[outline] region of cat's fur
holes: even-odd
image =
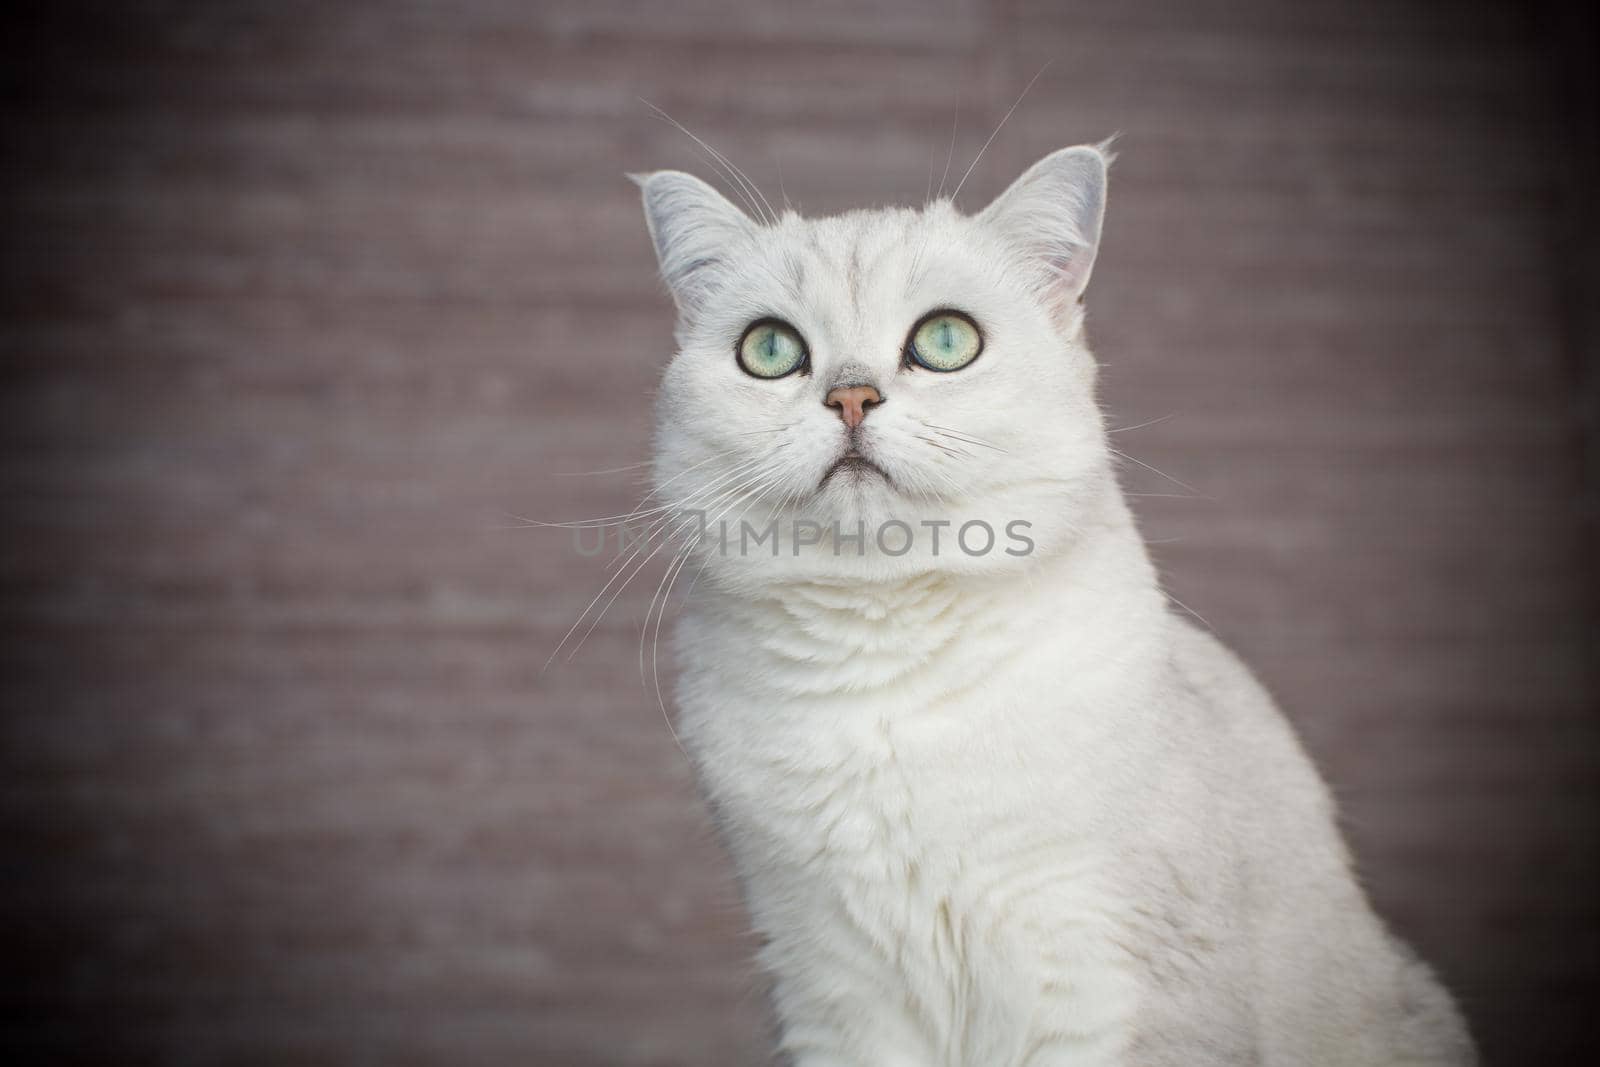
[[[1427,969],[1379,923],[1353,876],[1328,792],[1271,699],[1229,651],[1170,611],[1117,483],[1094,390],[1096,365],[1084,341],[1081,298],[1098,247],[1108,159],[1102,148],[1084,145],[1048,155],[981,214],[964,216],[950,202],[808,220],[790,212],[756,222],[698,179],[672,171],[637,177],[663,274],[679,306],[678,347],[658,395],[657,500],[761,528],[773,515],[870,530],[865,544],[795,544],[722,552],[704,538],[685,564],[701,573],[678,630],[680,731],[737,864],[773,984],[783,1050],[801,1067],[960,1067],[1470,1064],[1475,1057],[1460,1015]],[[870,531],[889,517],[909,523],[1028,520],[1033,553],[970,555],[920,539],[903,557],[880,551]],[[901,366],[907,331],[929,308],[958,307],[981,324],[986,349],[969,368],[948,374]],[[792,322],[810,344],[811,373],[763,381],[741,372],[733,353],[747,324],[766,315]],[[884,396],[862,424],[861,450],[888,475],[822,477],[844,449],[844,424],[822,399],[838,383],[875,385]]]

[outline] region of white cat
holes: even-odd
[[[699,535],[676,564],[700,572],[678,631],[680,732],[739,870],[773,984],[783,1051],[802,1067],[960,1067],[1471,1064],[1476,1059],[1461,1017],[1424,965],[1383,929],[1354,878],[1328,793],[1270,698],[1230,653],[1170,611],[1117,483],[1095,394],[1096,364],[1085,344],[1081,296],[1095,258],[1105,201],[1107,152],[1082,145],[1043,158],[982,213],[965,217],[948,202],[809,220],[791,212],[750,217],[697,178],[671,171],[637,177],[660,266],[679,309],[678,348],[659,391],[655,494],[663,517]]]

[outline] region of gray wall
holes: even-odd
[[[572,662],[538,668],[605,576],[560,536],[515,528],[511,514],[558,520],[625,510],[638,473],[561,477],[645,458],[650,394],[671,339],[628,169],[708,166],[636,97],[649,98],[809,211],[922,198],[951,141],[959,174],[1031,76],[1052,62],[966,184],[972,208],[1047,149],[1123,131],[1106,243],[1089,301],[1110,412],[1123,449],[1195,488],[1194,494],[1131,464],[1127,480],[1172,591],[1242,654],[1280,697],[1342,799],[1347,829],[1378,906],[1458,990],[1488,1051],[1501,1063],[1576,1063],[1596,1054],[1597,755],[1592,480],[1585,481],[1584,387],[1593,416],[1594,85],[1583,17],[1504,4],[1180,2],[572,3],[179,3],[50,9],[8,25],[5,62],[0,607],[3,713],[0,1044],[54,1063],[736,1065],[760,1062],[769,1035],[735,890],[635,657],[653,575],[625,593]]]

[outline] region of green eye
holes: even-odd
[[[752,324],[745,332],[738,346],[737,359],[742,369],[753,376],[765,379],[774,379],[786,376],[801,368],[807,361],[807,350],[803,340],[795,329],[780,320],[765,319]]]
[[[947,372],[962,369],[978,357],[983,347],[983,340],[975,323],[965,315],[952,311],[938,311],[924,318],[914,330],[908,345],[908,354],[917,364],[934,371]]]

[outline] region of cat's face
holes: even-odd
[[[1106,158],[1098,148],[1078,147],[1047,156],[982,213],[968,218],[942,200],[924,209],[863,211],[815,220],[789,213],[759,225],[699,180],[670,171],[639,178],[661,268],[679,306],[678,347],[659,390],[655,504],[703,513],[709,538],[729,531],[716,568],[779,577],[1025,566],[1028,557],[1067,542],[1106,472],[1104,434],[1093,394],[1094,363],[1082,341],[1081,293],[1094,260],[1103,208]],[[768,542],[751,542],[777,519],[777,558]],[[682,529],[699,529],[699,518],[685,518]],[[847,539],[864,528],[864,544]]]

